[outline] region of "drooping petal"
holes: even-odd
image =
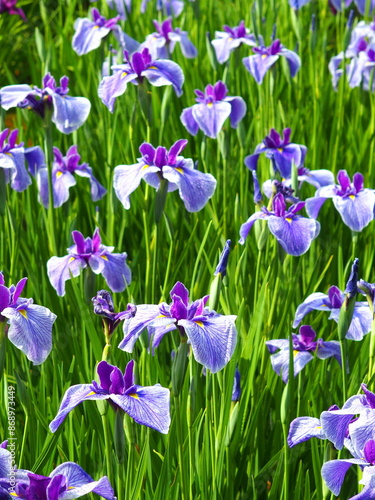
[[[10,150],[6,155],[10,156],[14,166],[14,171],[9,172],[10,178],[10,183],[12,188],[16,191],[20,192],[26,189],[31,183],[31,179],[25,167],[25,161],[24,148],[21,147]]]
[[[83,268],[87,266],[86,262],[82,258],[70,255],[62,257],[55,257],[55,256],[48,260],[47,265],[47,271],[51,284],[56,290],[57,294],[60,296],[65,296],[65,281],[70,279],[71,275],[74,277],[78,276]]]
[[[265,343],[269,352],[272,354],[276,352],[277,350],[281,349],[285,349],[289,347],[289,340],[287,339],[273,339],[275,340],[266,341]]]
[[[352,319],[347,333],[346,338],[357,341],[363,340],[364,335],[368,334],[371,330],[372,322],[372,314],[367,303],[362,302],[358,302],[355,306]],[[338,323],[340,310],[338,309],[333,309],[329,318],[332,319]]]
[[[79,97],[61,96],[55,92],[51,92],[51,96],[53,101],[53,111],[52,120],[59,131],[65,134],[69,134],[78,129],[86,120],[90,112],[91,104],[89,100],[83,97]]]
[[[316,220],[297,216],[289,220],[282,217],[270,216],[269,219],[268,224],[270,232],[274,235],[285,251],[287,253],[294,256],[299,256],[305,253],[309,248],[313,240],[318,236],[320,229],[320,224]]]
[[[326,359],[333,356],[341,365],[341,356],[340,343],[337,341],[324,341],[321,347],[318,348],[316,354],[318,358],[322,359]]]
[[[0,97],[1,107],[6,110],[16,106],[24,100],[25,100],[28,95],[34,95],[37,93],[30,86],[25,84],[19,85],[11,85],[0,88]]]
[[[230,34],[222,32],[224,34],[219,38],[216,38],[210,42],[214,48],[217,60],[221,64],[225,63],[230,57],[230,53],[238,47],[242,43],[242,39],[236,39],[230,36]],[[217,37],[219,32],[216,32],[215,35]]]
[[[213,103],[199,103],[193,106],[192,110],[192,114],[199,127],[207,136],[216,139],[225,121],[231,115],[231,107],[230,103],[222,101],[218,101]]]
[[[301,61],[299,55],[294,52],[288,49],[284,48],[281,49],[280,55],[284,56],[287,60],[290,71],[291,77],[294,77],[298,71],[301,65]]]
[[[224,99],[225,101],[230,103],[231,105],[230,119],[231,127],[236,128],[241,120],[242,120],[246,113],[247,107],[245,102],[242,97],[234,96],[229,96]]]
[[[193,110],[194,106],[192,106],[188,108],[183,109],[180,119],[182,123],[186,128],[190,134],[195,136],[198,132],[199,128],[199,126],[193,115]]]
[[[29,304],[23,310],[19,305],[17,309],[12,307],[6,308],[0,313],[8,319],[10,327],[8,333],[9,340],[26,355],[28,359],[36,365],[43,363],[48,356],[52,348],[52,326],[56,318],[55,314],[45,307],[33,304]]]
[[[157,86],[172,85],[175,92],[179,98],[182,94],[182,86],[184,82],[184,75],[182,70],[178,64],[172,61],[160,59],[153,62],[146,70],[142,72],[142,76],[146,77],[152,85]]]
[[[244,245],[245,241],[245,240],[249,233],[255,221],[259,219],[268,219],[270,216],[262,211],[257,211],[259,212],[256,212],[252,215],[250,217],[246,222],[241,225],[240,230],[240,238],[239,243]]]
[[[261,84],[265,75],[272,65],[279,59],[279,55],[265,55],[258,54],[243,58],[243,63],[247,69],[254,78],[258,84]]]
[[[74,25],[75,31],[72,41],[72,48],[78,55],[82,55],[94,50],[99,47],[103,38],[110,32],[109,28],[99,26],[94,22],[86,18],[80,18],[76,20]]]
[[[230,360],[235,349],[237,338],[237,331],[235,325],[236,316],[226,316],[216,315],[218,316],[206,317],[201,321],[179,320],[178,325],[183,327],[191,345],[195,359],[214,374],[222,369]]]
[[[78,384],[68,388],[62,400],[60,407],[56,416],[49,425],[51,432],[55,432],[64,420],[70,411],[74,409],[77,405],[86,400],[97,400],[108,399],[109,395],[107,394],[97,394],[93,389],[92,384]]]
[[[0,450],[0,477],[3,478],[9,477],[8,476],[10,472],[11,460],[12,459],[11,454],[9,451],[1,447]],[[1,495],[1,488],[0,490],[0,497]]]
[[[360,232],[374,219],[375,190],[365,189],[356,195],[352,195],[347,197],[335,196],[333,199],[333,203],[340,214],[343,221],[348,227],[354,231]]]
[[[116,67],[120,70],[116,71],[114,75],[104,77],[100,84],[99,83],[98,94],[103,103],[105,104],[111,113],[113,113],[115,101],[117,97],[121,95],[125,92],[127,87],[127,83],[137,78],[137,74],[130,70],[129,66],[124,66],[122,70],[121,70],[121,66]]]
[[[38,170],[44,166],[45,166],[45,156],[43,151],[38,145],[33,147],[27,148],[24,149],[25,158],[28,165],[28,169],[31,175],[35,176]]]
[[[276,353],[271,356],[271,361],[272,367],[277,374],[282,377],[283,382],[287,384],[289,377],[289,348],[286,348]],[[294,371],[294,377],[303,369],[305,365],[313,359],[313,356],[307,351],[293,351]]]
[[[154,166],[150,166],[140,161],[139,163],[131,165],[120,165],[115,167],[114,172],[113,184],[115,192],[125,209],[130,209],[130,195],[139,185],[141,180],[147,172],[158,172],[159,168]]]
[[[133,318],[125,319],[123,324],[124,338],[120,343],[118,347],[123,350],[127,352],[132,352],[134,345],[136,341],[139,337],[144,329],[156,318],[160,315],[160,311],[158,305],[138,305],[137,308],[136,314]]]
[[[55,170],[52,177],[53,192],[54,206],[55,208],[59,207],[66,202],[69,198],[69,191],[70,187],[76,185],[76,181],[73,175],[69,171],[65,171]],[[46,174],[43,182],[48,182]],[[38,173],[41,174],[41,171]],[[48,169],[44,169],[45,171]],[[47,187],[48,190],[48,184]]]
[[[10,305],[11,298],[11,294],[8,288],[2,284],[0,284],[0,315],[2,311]]]
[[[110,289],[114,292],[121,292],[131,283],[131,271],[126,263],[127,255],[126,253],[116,254],[106,253],[101,255],[92,255],[89,259],[89,264],[92,270],[97,274],[101,273],[104,277]]]
[[[87,494],[93,492],[109,500],[115,499],[113,490],[106,476],[97,481],[95,481],[77,464],[73,462],[65,462],[57,467],[51,472],[50,477],[54,477],[58,475],[63,475],[67,481],[67,490],[62,493],[59,497],[60,500],[71,500]]]
[[[293,328],[296,328],[301,322],[305,315],[314,310],[326,310],[331,311],[331,307],[330,307],[328,299],[328,295],[318,292],[317,292],[308,296],[303,303],[298,306],[295,316],[293,324]]]
[[[92,168],[86,164],[80,166],[82,167],[75,170],[75,174],[81,177],[89,178],[91,190],[91,195],[92,201],[97,201],[101,199],[105,195],[107,191],[99,182],[95,177],[92,172]]]
[[[298,417],[292,421],[290,425],[289,432],[287,440],[290,448],[300,443],[308,440],[314,437],[321,439],[327,439],[322,429],[321,423],[319,419],[311,417]]]
[[[110,399],[119,406],[138,423],[149,427],[165,434],[169,433],[170,421],[170,391],[158,384],[147,387],[142,387],[136,385],[128,389],[124,395],[110,395]]]
[[[348,470],[352,464],[363,464],[363,461],[356,459],[350,459],[346,460],[334,460],[324,463],[321,472],[323,478],[327,486],[335,495],[339,495],[345,476]]]
[[[177,185],[179,190],[179,194],[188,212],[196,212],[202,209],[213,195],[216,188],[216,179],[211,174],[207,174],[191,168],[187,168],[184,166],[180,168],[176,168],[165,166],[163,169],[163,177],[169,181]]]

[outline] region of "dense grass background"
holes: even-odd
[[[131,85],[117,101],[113,116],[97,97],[103,58],[107,53],[106,41],[99,50],[78,58],[71,46],[74,19],[86,16],[91,2],[63,1],[18,2],[28,16],[28,24],[16,16],[0,15],[0,86],[18,83],[39,84],[48,70],[57,78],[70,76],[70,95],[88,97],[93,105],[88,120],[78,131],[67,137],[53,130],[53,143],[64,152],[76,143],[83,162],[88,162],[108,193],[98,204],[91,201],[88,183],[79,177],[68,202],[53,212],[54,239],[46,210],[39,204],[36,183],[20,194],[7,187],[5,212],[0,218],[0,264],[8,285],[29,277],[24,295],[58,315],[53,331],[53,352],[42,366],[33,366],[12,344],[3,342],[7,357],[1,386],[0,439],[7,439],[7,384],[17,387],[17,466],[46,475],[59,463],[69,460],[76,461],[95,479],[108,474],[119,499],[153,498],[240,499],[328,499],[320,474],[322,461],[335,457],[336,451],[323,441],[312,441],[285,451],[283,430],[298,415],[316,416],[333,404],[344,404],[340,367],[335,360],[313,360],[285,392],[282,380],[273,372],[264,341],[289,336],[296,308],[308,294],[336,285],[344,289],[352,257],[360,257],[360,277],[373,283],[374,227],[373,223],[354,238],[329,201],[320,213],[321,233],[306,254],[297,258],[285,255],[271,235],[262,251],[258,251],[254,228],[243,247],[237,244],[240,225],[254,212],[251,175],[242,161],[274,126],[280,133],[284,127],[292,127],[292,142],[308,146],[306,168],[346,169],[350,175],[360,170],[365,176],[365,187],[374,187],[374,157],[375,109],[374,96],[341,81],[337,93],[332,89],[328,60],[344,48],[348,11],[334,17],[325,0],[315,0],[295,14],[286,0],[186,2],[185,10],[173,24],[187,30],[199,53],[197,60],[185,60],[178,46],[172,56],[185,72],[184,93],[179,100],[169,88],[149,87],[154,118],[146,124],[137,101],[137,88]],[[218,309],[221,314],[237,314],[238,345],[230,365],[216,375],[205,375],[191,356],[178,412],[182,423],[183,451],[179,457],[175,401],[171,404],[172,426],[167,437],[125,418],[127,442],[124,463],[118,463],[110,442],[108,468],[102,421],[95,403],[87,402],[73,410],[55,436],[47,430],[66,389],[72,384],[92,382],[104,344],[100,318],[93,315],[90,297],[106,285],[102,277],[86,273],[67,283],[65,298],[59,298],[49,283],[45,264],[52,255],[65,256],[73,228],[90,237],[98,225],[104,243],[127,252],[134,279],[126,291],[113,297],[119,311],[130,301],[140,304],[168,301],[170,289],[178,279],[189,288],[192,300],[207,295],[224,241],[231,238],[233,247]],[[198,160],[200,169],[213,174],[218,181],[216,193],[203,210],[194,214],[187,213],[177,193],[168,194],[164,216],[157,227],[154,222],[155,191],[143,183],[131,197],[131,210],[125,211],[111,190],[114,166],[135,163],[139,145],[145,140],[168,147],[181,138],[190,139],[183,155]],[[236,26],[242,18],[253,33],[261,33],[268,44],[275,25],[276,35],[287,48],[298,51],[303,67],[292,81],[283,60],[278,62],[259,87],[240,62],[251,50],[242,46],[224,66],[216,63],[206,37],[226,24]],[[225,80],[230,94],[244,97],[249,110],[237,131],[226,124],[218,141],[202,136],[190,137],[179,120],[182,109],[194,104],[194,91],[220,79]],[[122,368],[134,357],[139,384],[171,386],[171,351],[177,347],[177,335],[167,335],[153,357],[147,353],[146,338],[138,342],[132,356],[116,348],[123,334],[119,327],[112,341],[111,362]],[[20,139],[28,145],[43,145],[44,131],[39,117],[19,109],[2,114],[3,125],[20,130]],[[348,396],[356,394],[368,371],[369,335],[361,343],[349,342]],[[145,15],[140,14],[137,0],[123,30],[141,42],[153,30],[152,19],[162,19],[151,0]],[[337,339],[337,326],[322,312],[305,318],[325,341]],[[344,499],[357,492],[357,473],[349,471],[340,498]],[[237,404],[230,401],[236,364],[241,372],[242,396]],[[269,161],[260,159],[260,180],[269,178]],[[114,17],[104,0],[95,4],[106,17]],[[304,184],[300,199],[314,195],[313,187]],[[111,443],[115,412],[108,410]]]

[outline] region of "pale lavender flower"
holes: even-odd
[[[231,53],[242,44],[250,46],[256,46],[256,40],[254,35],[250,34],[249,30],[245,26],[244,21],[241,21],[238,26],[232,27],[232,28],[226,25],[223,26],[224,31],[215,31],[215,38],[211,42],[215,50],[217,60],[221,64],[225,62],[229,59]]]
[[[82,55],[94,50],[100,46],[101,40],[107,36],[112,31],[121,33],[121,29],[117,24],[120,18],[120,16],[107,20],[104,16],[101,15],[98,9],[93,8],[91,13],[93,21],[87,18],[78,18],[74,24],[75,33],[73,37],[72,44],[73,49],[78,55]]]

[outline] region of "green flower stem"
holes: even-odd
[[[53,153],[53,144],[52,121],[52,110],[47,109],[46,111],[44,123],[44,133],[45,131],[44,143],[45,155],[47,168],[48,188],[48,195],[49,203],[47,217],[47,229],[50,251],[53,255],[57,255],[57,250],[55,236],[54,204],[53,192],[52,177]]]
[[[111,484],[113,484],[113,478],[112,455],[112,441],[110,437],[110,431],[109,426],[108,417],[107,413],[101,415],[102,422],[104,435],[105,453],[106,464],[107,472],[107,476]]]
[[[187,469],[184,465],[184,438],[182,428],[182,423],[181,400],[181,395],[174,397],[175,409],[175,419],[177,428],[178,450],[179,471],[180,481],[180,495],[181,500],[188,500],[189,498],[188,481],[186,475]]]

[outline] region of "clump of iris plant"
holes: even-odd
[[[259,211],[254,213],[240,228],[240,238],[239,243],[243,245],[253,225],[256,220],[266,220],[270,231],[281,245],[286,253],[295,256],[299,256],[308,251],[312,242],[318,235],[320,231],[320,225],[318,221],[300,216],[297,213],[305,206],[305,202],[299,201],[288,208],[283,193],[279,192],[272,198],[272,209],[270,210],[264,207]]]
[[[292,334],[294,377],[313,359],[315,353],[319,359],[325,359],[334,356],[341,365],[340,343],[337,341],[324,341],[320,338],[314,341],[316,334],[310,325],[302,325],[299,330],[299,334]],[[290,350],[289,339],[280,339],[274,340],[266,341],[266,345],[271,355],[271,359],[272,367],[277,374],[282,377],[282,380],[287,384],[289,376],[289,370]]]
[[[26,17],[23,10],[21,8],[17,7],[16,6],[18,0],[0,0],[0,14],[5,13],[7,13],[13,15],[18,15],[24,20],[22,21],[27,21]]]
[[[234,50],[243,44],[250,46],[256,46],[256,40],[254,34],[253,36],[245,26],[243,19],[239,24],[239,25],[232,28],[226,25],[222,26],[224,31],[215,31],[215,38],[211,42],[215,50],[217,60],[221,64],[227,61]]]
[[[130,208],[130,195],[139,185],[142,179],[155,188],[159,189],[162,181],[167,181],[167,188],[169,192],[179,189],[179,194],[188,212],[196,212],[202,209],[214,192],[216,187],[216,179],[210,174],[206,174],[195,169],[193,159],[186,159],[179,155],[189,141],[182,139],[175,142],[169,150],[161,146],[154,148],[150,143],[144,143],[138,148],[143,157],[138,159],[138,163],[131,165],[120,165],[114,168],[114,188],[117,196],[126,210]]]
[[[101,99],[111,112],[113,112],[116,98],[124,93],[126,90],[128,82],[138,85],[142,84],[145,78],[153,85],[159,87],[159,86],[172,85],[178,97],[182,95],[182,87],[184,80],[184,76],[180,66],[172,61],[164,59],[154,60],[151,55],[148,48],[144,48],[141,52],[136,52],[131,55],[125,50],[124,53],[126,63],[112,66],[113,75],[104,77],[99,86],[98,94]]]
[[[75,244],[67,249],[69,254],[61,258],[55,256],[48,260],[47,265],[48,276],[52,285],[59,296],[65,296],[65,281],[80,274],[81,270],[89,266],[95,274],[102,274],[106,281],[110,289],[114,292],[121,292],[128,286],[131,281],[131,272],[126,263],[127,255],[126,253],[117,254],[113,252],[114,247],[108,247],[102,244],[98,228],[97,227],[92,238],[88,237],[86,238],[78,231],[72,231],[72,237]]]
[[[308,313],[314,310],[325,311],[330,312],[329,319],[333,319],[337,324],[339,320],[340,310],[345,298],[345,293],[335,286],[331,286],[328,291],[328,295],[320,292],[316,292],[308,296],[303,303],[299,305],[296,311],[293,324],[293,328],[297,327]],[[371,331],[372,315],[368,303],[364,302],[356,302],[354,307],[353,316],[348,330],[346,334],[346,339],[361,341],[365,335]]]
[[[362,173],[355,173],[352,182],[346,170],[340,170],[337,175],[338,184],[333,184],[319,188],[316,192],[314,197],[306,199],[306,210],[310,217],[316,219],[322,206],[327,199],[331,198],[336,209],[339,213],[343,221],[352,231],[359,232],[363,230],[374,218],[375,197],[375,190],[364,188],[364,179]]]
[[[197,50],[193,43],[189,40],[188,33],[178,28],[172,28],[172,19],[169,18],[161,23],[154,20],[153,23],[157,31],[147,36],[145,42],[141,44],[141,48],[148,48],[150,52],[155,59],[169,59],[177,43],[180,44],[182,54],[187,58],[195,58],[197,55]]]
[[[72,97],[68,96],[69,88],[68,89],[69,77],[63,76],[60,80],[60,85],[57,86],[54,78],[48,73],[43,77],[42,88],[34,87],[25,84],[6,86],[0,89],[0,99],[2,108],[8,110],[16,106],[25,109],[29,109],[34,111],[44,119],[48,110],[52,112],[51,119],[61,133],[69,134],[78,129],[86,120],[90,112],[91,104],[89,100],[83,97]]]
[[[286,58],[289,68],[291,77],[295,76],[300,68],[301,62],[298,54],[284,47],[279,40],[275,40],[270,46],[266,47],[262,37],[260,37],[260,45],[251,49],[256,53],[243,59],[243,63],[247,69],[254,78],[258,84],[261,84],[267,71],[272,67],[281,56]]]
[[[112,30],[117,37],[121,36],[121,29],[117,24],[120,18],[120,15],[107,20],[104,16],[101,15],[98,9],[93,8],[91,13],[92,19],[86,18],[78,18],[74,24],[75,33],[72,42],[72,48],[78,55],[82,55],[94,50],[100,46],[102,39],[106,37]]]
[[[123,375],[119,368],[103,361],[98,364],[97,371],[99,382],[94,381],[90,384],[80,384],[72,386],[66,391],[57,414],[48,427],[54,433],[62,423],[70,411],[74,409],[79,403],[89,400],[107,400],[115,410],[122,410],[138,423],[149,427],[165,434],[169,432],[170,420],[170,391],[159,384],[152,386],[145,387],[135,384],[134,373],[134,362],[132,359],[127,365]]]
[[[228,90],[226,86],[222,81],[218,81],[215,85],[210,84],[206,86],[205,91],[195,90],[197,104],[183,110],[180,119],[190,134],[196,135],[200,128],[205,135],[212,138],[216,138],[221,130],[226,119],[230,117],[230,123],[233,128],[237,128],[240,122],[246,114],[246,104],[242,97],[234,96],[227,96]]]
[[[148,329],[151,344],[153,348],[157,348],[165,334],[171,331],[178,330],[182,343],[188,342],[191,346],[195,360],[213,373],[215,373],[222,369],[230,360],[236,346],[237,332],[234,322],[237,316],[225,316],[207,308],[206,304],[209,297],[206,296],[193,302],[189,302],[189,290],[180,282],[176,282],[170,293],[172,304],[163,303],[156,305],[146,304],[137,306],[136,315],[130,319],[125,319],[123,326],[124,338],[119,345],[119,348],[127,352],[132,352],[136,341],[144,329]]]
[[[53,324],[57,316],[46,307],[34,304],[32,298],[22,298],[21,295],[28,279],[26,278],[21,279],[17,285],[11,285],[9,288],[5,286],[4,274],[0,272],[0,343],[5,335],[17,348],[21,350],[34,365],[38,365],[44,362],[50,353],[52,348],[52,328]]]
[[[324,463],[321,471],[322,476],[328,487],[335,495],[339,495],[346,474],[352,464],[359,465],[362,470],[362,478],[360,482],[364,487],[360,493],[351,498],[351,500],[365,500],[375,497],[375,476],[374,472],[375,456],[375,443],[373,439],[375,430],[374,424],[375,394],[368,390],[366,384],[361,384],[362,393],[351,397],[346,401],[341,409],[336,405],[331,406],[328,410],[322,412],[319,419],[314,417],[299,417],[292,421],[289,431],[288,443],[291,447],[315,437],[332,442],[336,449],[341,449],[345,446],[350,452],[353,458],[347,459],[332,460]]]
[[[76,463],[72,462],[65,462],[57,467],[47,476],[36,474],[26,470],[18,469],[15,474],[15,480],[11,480],[6,476],[0,477],[0,492],[3,498],[14,498],[28,500],[37,499],[62,500],[70,498],[78,498],[92,492],[108,500],[115,500],[116,498],[108,478],[105,476],[96,481]]]
[[[16,129],[10,132],[8,128],[0,132],[0,168],[4,169],[6,183],[10,183],[12,189],[19,192],[25,190],[32,182],[26,167],[31,171],[46,164],[43,151],[39,146],[24,148],[23,143],[17,144],[18,129]]]
[[[79,164],[80,160],[77,146],[73,145],[68,150],[65,157],[57,147],[53,147],[54,160],[52,167],[52,183],[54,206],[56,208],[64,204],[69,198],[69,188],[77,184],[74,175],[89,179],[91,187],[91,196],[93,201],[99,201],[106,193],[106,189],[97,181],[92,172],[92,168],[86,163]],[[47,165],[39,165],[34,169],[29,169],[37,179],[40,195],[41,202],[45,207],[49,207],[49,197],[48,174]]]

